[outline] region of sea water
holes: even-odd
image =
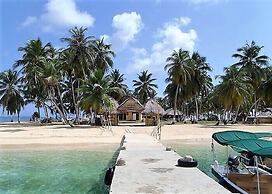
[[[211,170],[211,164],[213,164],[215,159],[216,160],[218,161],[220,165],[225,165],[230,154],[233,155],[238,154],[230,148],[228,148],[220,145],[216,143],[214,143],[214,155],[211,148],[211,142],[209,141],[202,141],[194,142],[196,141],[190,142],[191,141],[183,142],[181,141],[183,140],[178,140],[178,141],[170,143],[166,143],[166,145],[170,146],[181,156],[189,155],[193,157],[194,159],[198,161],[198,168],[206,174],[217,181],[217,179],[212,175]]]
[[[21,193],[32,194],[47,194],[74,193],[72,194],[83,193],[88,193],[99,194],[108,193],[108,188],[104,186],[103,180],[105,172],[111,161],[115,150],[105,151],[55,150],[47,151],[18,151],[0,151],[0,194],[10,193],[17,194]]]
[[[19,193],[36,194],[48,193],[52,194],[69,193],[74,194],[79,193],[102,194],[108,193],[108,189],[103,182],[105,172],[107,168],[111,166],[115,159],[112,159],[115,154],[116,157],[116,152],[115,148],[110,150],[100,151],[72,150],[28,151],[24,150],[12,151],[0,151],[0,193],[11,193],[15,194]],[[212,177],[210,165],[213,163],[213,154],[212,154],[209,142],[189,143],[180,142],[167,143],[164,145],[170,145],[182,156],[187,155],[191,155],[194,159],[198,160],[198,168],[208,175]],[[228,151],[221,146],[216,146],[216,159],[222,163],[226,162]]]
[[[17,117],[16,115],[10,116],[6,116],[0,115],[0,123],[11,122],[11,121],[16,122],[17,122]],[[30,121],[31,116],[20,116],[20,121],[22,122],[26,122]]]

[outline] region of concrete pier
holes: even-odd
[[[176,166],[177,160],[181,157],[173,151],[166,151],[166,148],[160,143],[152,137],[144,134],[125,134],[125,141],[123,145],[126,149],[121,151],[116,162],[121,166],[116,166],[114,175],[110,191],[111,194],[124,194],[143,193],[162,194],[183,193],[185,194],[200,193],[218,194],[231,193],[214,180],[206,175],[197,168],[185,168]]]

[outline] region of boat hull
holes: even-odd
[[[212,174],[218,179],[219,183],[230,191],[234,193],[238,193],[247,194],[249,193],[245,191],[232,182],[226,177],[218,170],[212,165],[211,168]]]

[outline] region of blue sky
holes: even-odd
[[[98,37],[103,36],[114,48],[116,55],[114,68],[119,68],[125,74],[127,83],[132,89],[132,81],[140,71],[148,69],[157,78],[158,94],[162,95],[165,86],[164,82],[166,75],[163,69],[166,58],[173,49],[182,48],[191,51],[199,51],[201,55],[206,56],[213,69],[212,76],[223,73],[223,68],[235,62],[231,57],[237,48],[242,46],[248,41],[254,40],[260,45],[264,46],[263,53],[272,57],[272,38],[271,34],[272,28],[271,22],[272,14],[272,1],[266,0],[0,0],[0,71],[4,71],[11,67],[15,60],[20,59],[21,55],[17,50],[19,46],[24,46],[27,40],[41,38],[44,43],[51,42],[57,49],[65,45],[59,41],[61,37],[69,36],[68,30],[74,26],[83,26],[88,27],[88,34]],[[27,107],[22,114],[30,115],[33,108]]]

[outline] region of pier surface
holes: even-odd
[[[121,150],[117,160],[121,164],[125,162],[126,165],[116,166],[110,192],[112,194],[118,194],[149,193],[156,194],[189,193],[207,193],[212,194],[219,193],[217,194],[231,193],[214,180],[205,174],[197,168],[192,168],[176,167],[177,161],[180,157],[178,154],[173,151],[166,151],[166,148],[160,143],[152,137],[144,134],[125,134],[125,141],[123,145],[127,150]]]

